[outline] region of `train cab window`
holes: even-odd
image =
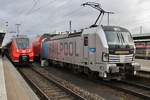
[[[84,37],[84,46],[88,46],[88,37]]]
[[[24,49],[29,48],[29,39],[27,38],[17,38],[16,41],[17,47],[20,48]]]

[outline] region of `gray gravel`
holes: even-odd
[[[135,96],[129,94],[123,93],[125,92],[118,91],[114,89],[108,87],[95,82],[91,81],[87,79],[85,79],[82,77],[79,76],[81,75],[76,75],[72,73],[74,72],[69,71],[65,71],[62,69],[55,68],[51,67],[43,67],[46,68],[49,72],[49,73],[53,74],[57,77],[59,77],[65,80],[70,82],[75,85],[81,87],[86,90],[92,93],[98,94],[99,95],[108,100],[142,100],[140,99]],[[36,66],[40,66],[38,65],[36,64]]]

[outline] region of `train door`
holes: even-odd
[[[84,35],[83,38],[84,42],[83,40],[83,46],[84,44],[83,49],[83,57],[84,63],[86,66],[89,62],[88,63],[89,57],[88,48],[89,40],[88,35]]]

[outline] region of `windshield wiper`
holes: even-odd
[[[121,42],[118,32],[117,35],[119,42]]]
[[[121,32],[120,34],[121,36],[124,43],[125,43],[125,40]]]

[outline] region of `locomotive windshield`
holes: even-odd
[[[108,45],[110,49],[133,49],[134,47],[134,43],[130,33],[127,29],[117,26],[102,26],[103,29],[105,33]]]
[[[104,33],[106,33],[106,37],[109,45],[110,43],[110,45],[113,44],[119,45],[126,44],[132,44],[133,42],[133,41],[129,32],[118,32],[108,31]]]
[[[105,31],[107,42],[108,42],[109,48],[133,48],[133,43],[134,45],[133,40],[129,32],[124,32],[110,31]]]
[[[27,38],[17,38],[16,40],[17,48],[20,49],[24,49],[29,48],[29,39]]]

